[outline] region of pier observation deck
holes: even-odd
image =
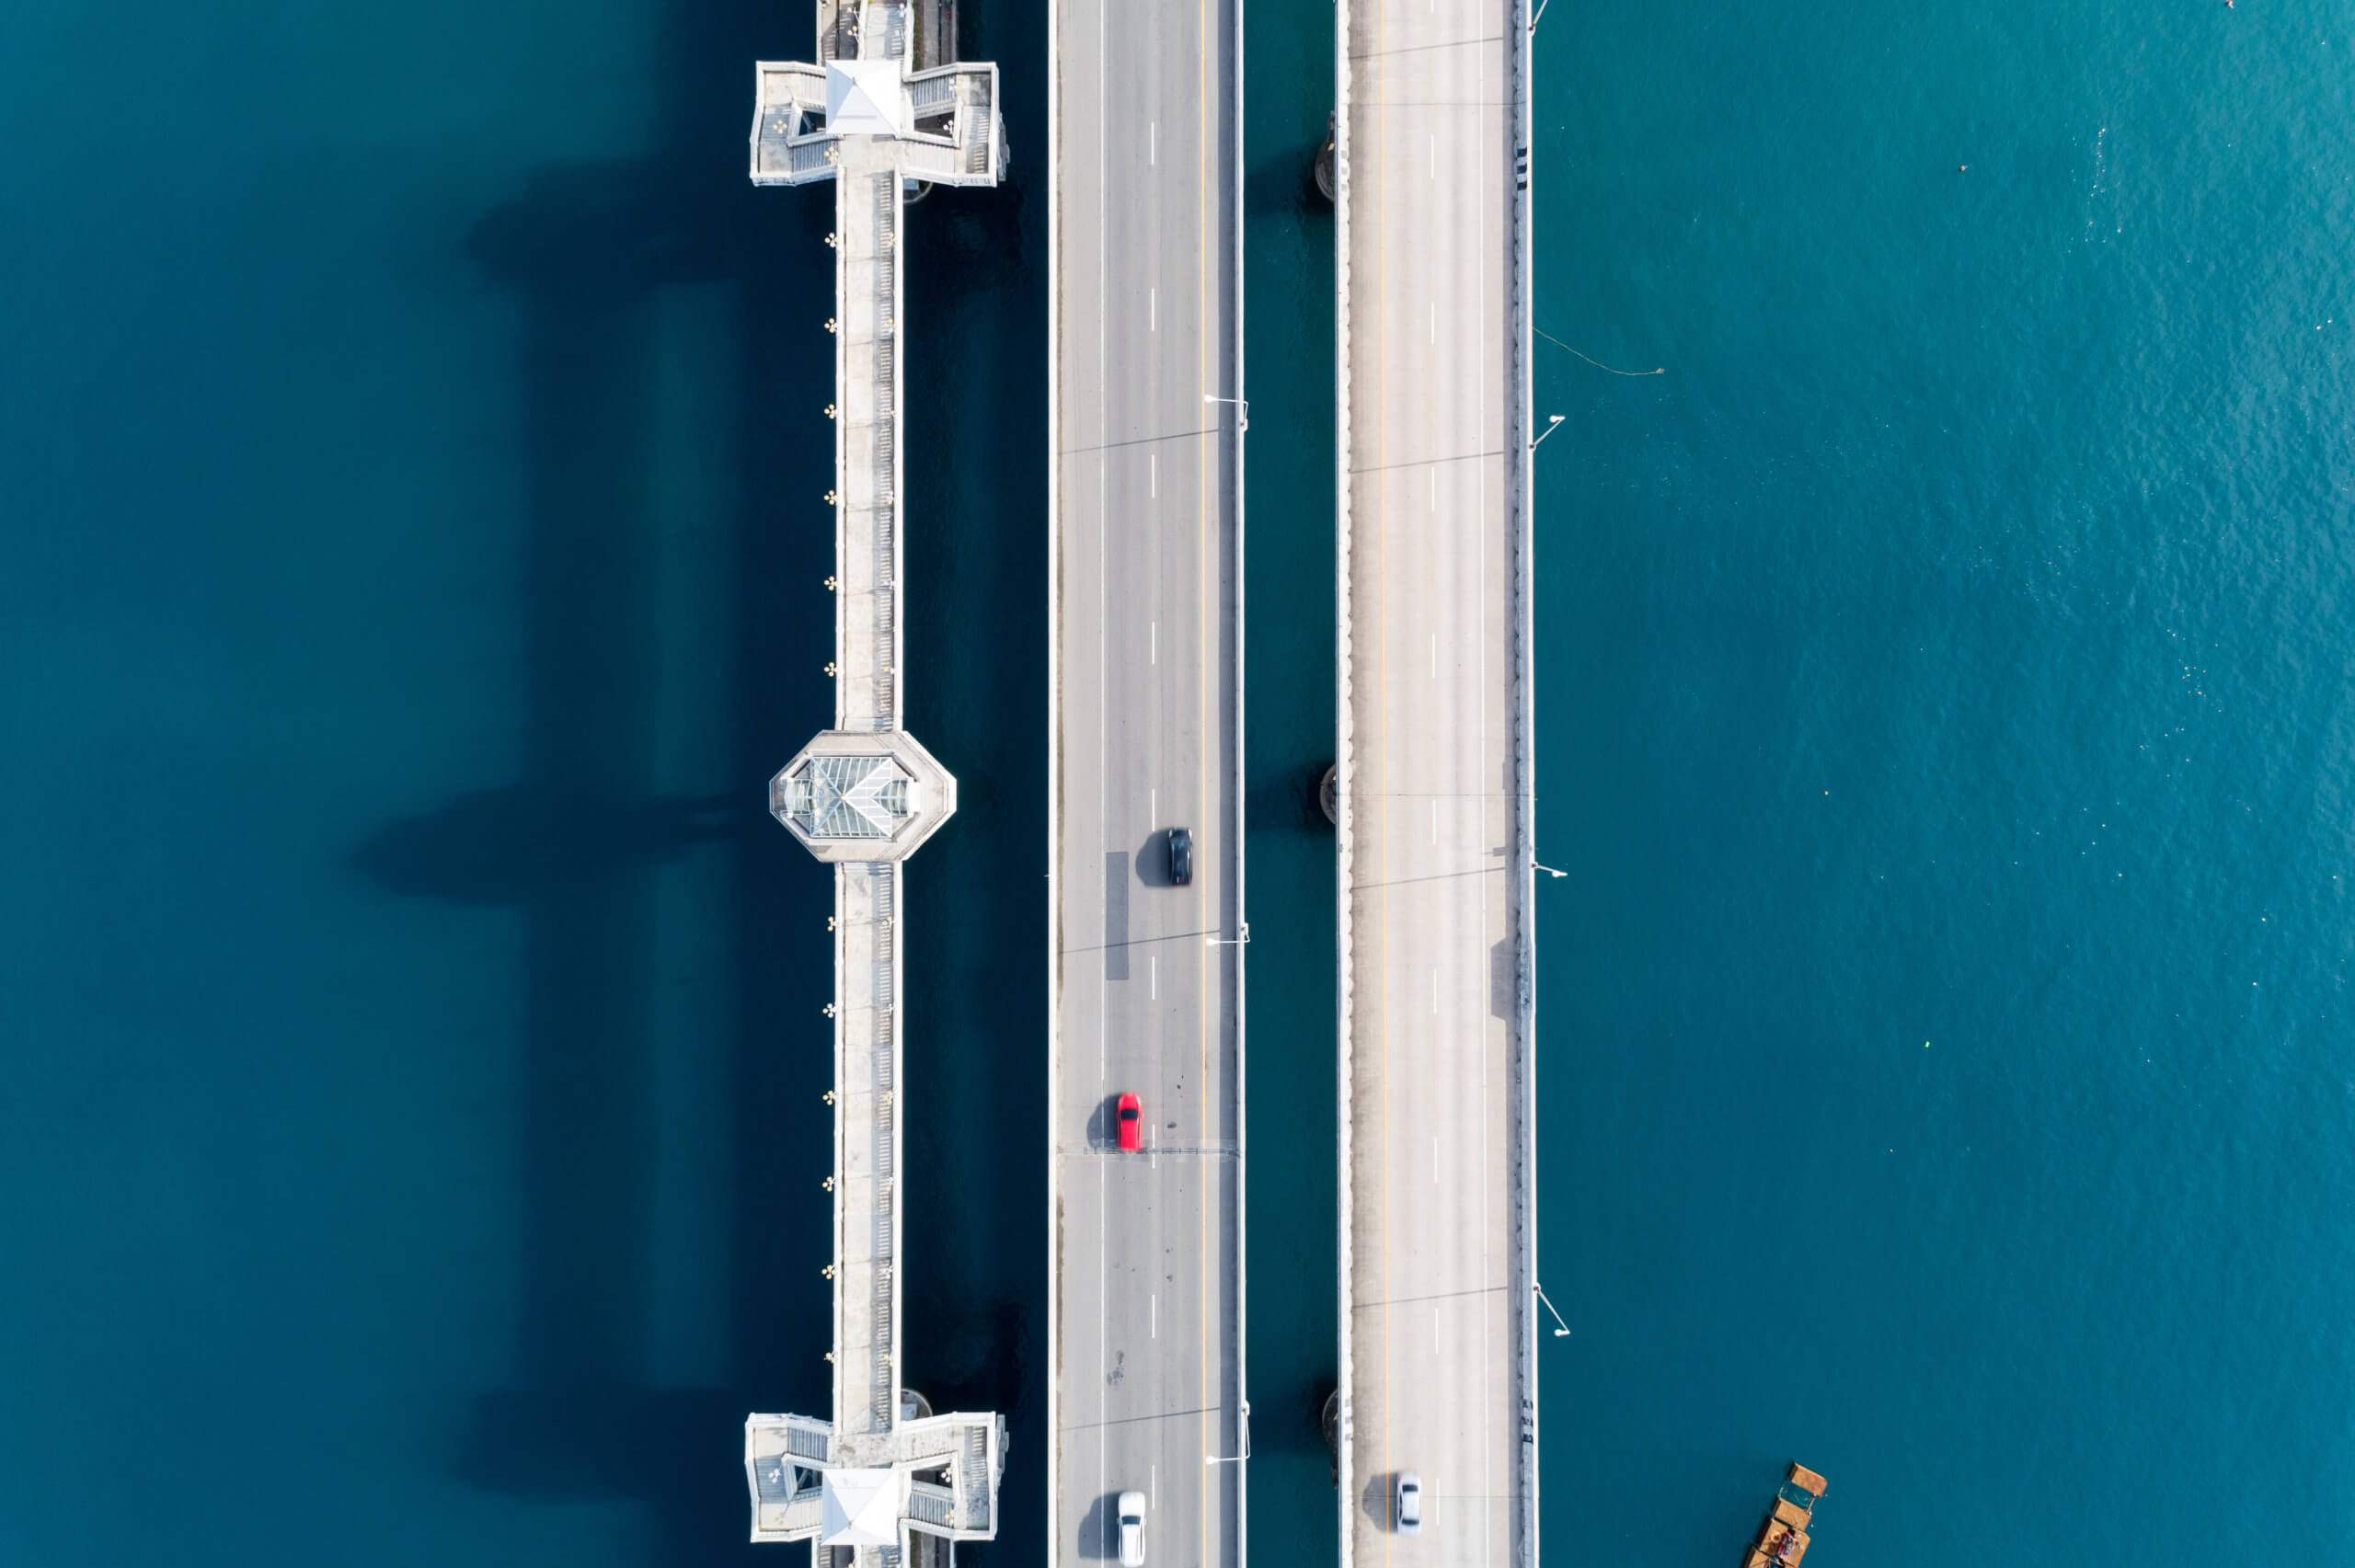
[[[829,413],[835,431],[835,719],[770,782],[772,813],[834,874],[833,1128],[832,1261],[833,1403],[828,1417],[755,1413],[746,1419],[744,1458],[754,1542],[810,1541],[816,1568],[938,1568],[953,1560],[954,1542],[995,1536],[1006,1430],[997,1413],[932,1413],[901,1380],[903,1244],[901,1127],[906,1102],[901,1054],[902,957],[897,936],[902,864],[956,809],[956,779],[903,728],[901,429],[903,299],[899,242],[912,185],[995,185],[1005,164],[995,65],[956,62],[954,12],[945,3],[819,3],[816,63],[760,63],[750,174],[756,184],[835,183],[835,390]]]
[[[1339,1538],[1341,1563],[1534,1565],[1537,1554],[1532,840],[1529,8],[1524,0],[1338,0],[1336,49],[1338,922],[1340,1278]],[[1393,1516],[1396,1478],[1407,1471],[1420,1477],[1422,1529],[1402,1536]]]

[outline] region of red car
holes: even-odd
[[[1126,1093],[1119,1096],[1116,1105],[1118,1146],[1121,1151],[1135,1152],[1142,1150],[1142,1109],[1140,1097],[1135,1093]]]

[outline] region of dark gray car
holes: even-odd
[[[1177,827],[1169,830],[1167,836],[1168,875],[1171,885],[1186,886],[1190,884],[1192,868],[1192,842],[1189,828]]]

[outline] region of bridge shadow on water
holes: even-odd
[[[831,349],[831,189],[755,190],[742,174],[754,59],[809,55],[809,21],[731,0],[680,10],[649,65],[678,92],[664,143],[641,159],[544,168],[472,225],[468,256],[517,306],[529,480],[518,518],[523,697],[518,775],[419,807],[353,846],[353,868],[392,894],[522,913],[515,1166],[521,1236],[521,1296],[508,1373],[455,1417],[454,1470],[486,1491],[533,1500],[636,1500],[647,1508],[646,1562],[670,1564],[749,1551],[740,1431],[750,1410],[830,1410],[827,1209],[818,1183],[829,1167],[830,876],[765,816],[764,780],[830,718],[832,515]],[[980,17],[967,7],[963,53],[1002,60],[1014,173],[998,191],[936,191],[910,213],[906,509],[910,726],[960,778],[960,816],[909,866],[906,1006],[907,1378],[941,1409],[999,1409],[1013,1427],[1000,1540],[972,1560],[1040,1561],[1044,1539],[1044,698],[1043,17]],[[662,589],[676,416],[665,426],[666,301],[724,300],[720,347],[690,368],[696,408],[723,410],[723,428],[684,433],[716,514],[691,520],[723,564],[703,599]],[[684,789],[665,769],[683,624],[727,650],[706,690],[726,693],[722,743]],[[654,955],[681,940],[680,887],[698,889],[685,919],[718,935],[696,967],[732,979],[692,1017],[724,1020],[725,1040],[682,1036]],[[703,1156],[733,1225],[696,1228],[661,1173],[683,1137],[729,1147]],[[719,1340],[669,1357],[717,1371],[684,1388],[657,1365],[664,1303],[687,1296]],[[660,1091],[681,1052],[716,1062],[684,1109]]]

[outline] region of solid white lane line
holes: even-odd
[[[1434,846],[1437,842],[1437,801],[1435,797],[1430,803],[1430,841]]]
[[[1437,471],[1435,465],[1430,472],[1429,477],[1430,483],[1430,497],[1429,510],[1436,512],[1436,491]]]
[[[1109,1162],[1098,1166],[1099,1188],[1097,1197],[1098,1236],[1098,1259],[1109,1257]],[[1098,1269],[1098,1333],[1096,1347],[1100,1359],[1109,1352],[1109,1270]],[[1108,1471],[1109,1448],[1107,1434],[1099,1429],[1098,1437],[1097,1474],[1104,1474]],[[1098,1395],[1097,1410],[1109,1413],[1109,1398]]]
[[[1149,828],[1157,818],[1157,787],[1149,789]]]
[[[1151,1337],[1157,1338],[1157,1293],[1154,1293],[1150,1298],[1151,1318]]]
[[[1157,1000],[1157,981],[1158,965],[1157,955],[1149,958],[1149,967],[1150,987],[1149,1000]]]
[[[1431,972],[1431,1012],[1435,1015],[1439,1013],[1440,981],[1438,970],[1434,967]]]
[[[1430,138],[1430,173],[1432,178],[1436,179],[1436,136],[1434,132]]]
[[[1440,1139],[1435,1136],[1432,1140],[1432,1179],[1435,1185],[1440,1182]]]
[[[1436,658],[1436,635],[1435,632],[1430,635],[1430,676],[1435,679],[1437,674]]]
[[[1434,300],[1430,306],[1430,339],[1431,343],[1436,344],[1436,303]]]
[[[1149,292],[1149,330],[1157,332],[1157,288],[1151,288]],[[1435,304],[1434,306],[1434,324],[1435,322]]]
[[[1157,165],[1157,121],[1149,122],[1149,165]]]

